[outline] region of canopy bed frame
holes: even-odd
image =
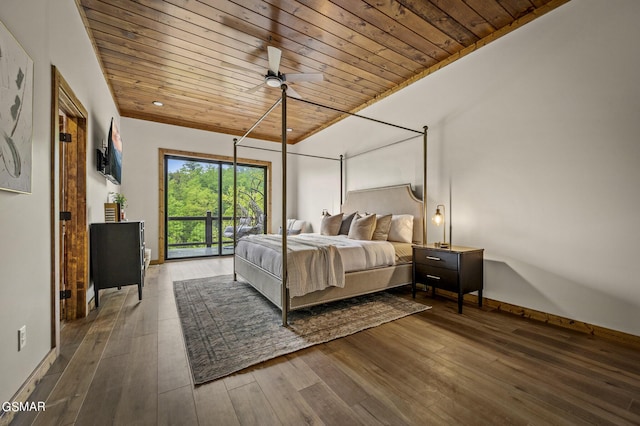
[[[427,145],[427,125],[420,131],[393,124],[297,98],[296,100],[408,131],[423,137],[423,176],[422,201],[414,197],[410,184],[349,192],[343,205],[343,154],[338,158],[322,157],[297,153],[287,153],[287,84],[281,84],[282,95],[280,99],[272,105],[240,139],[235,138],[233,151],[234,163],[234,212],[233,236],[235,248],[238,242],[236,229],[237,201],[237,150],[241,142],[280,104],[282,108],[282,134],[281,149],[282,173],[282,222],[281,229],[287,230],[287,154],[327,159],[340,162],[340,199],[343,213],[370,211],[380,214],[411,214],[414,220],[413,243],[426,243],[427,239],[426,231]],[[300,296],[290,297],[287,281],[288,273],[287,269],[288,241],[287,231],[281,233],[281,255],[282,273],[278,275],[259,267],[234,253],[233,272],[234,282],[239,274],[282,311],[282,324],[287,327],[289,311],[319,304],[383,290],[412,282],[412,268],[410,263],[348,273],[344,273],[345,287],[331,287]],[[408,140],[404,140],[376,148],[379,149]],[[247,148],[275,151],[270,149],[245,146]]]

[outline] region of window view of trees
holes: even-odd
[[[166,213],[167,217],[166,236],[168,258],[201,255],[231,254],[233,250],[233,165],[225,162],[196,160],[168,157],[166,161]],[[238,197],[237,211],[238,219],[238,235],[264,232],[265,214],[266,173],[264,167],[239,165],[237,175]],[[205,249],[199,251],[192,249]]]

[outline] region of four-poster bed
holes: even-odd
[[[395,218],[408,217],[411,225],[408,236],[391,242],[379,241],[363,246],[373,246],[375,250],[391,250],[393,259],[364,267],[342,270],[341,254],[328,254],[327,246],[340,251],[342,246],[353,245],[345,236],[332,242],[325,242],[311,250],[321,250],[320,257],[329,258],[334,255],[340,258],[339,262],[328,267],[338,269],[336,281],[327,287],[308,292],[290,294],[289,265],[288,255],[292,256],[292,264],[300,263],[298,249],[290,250],[287,242],[291,239],[293,245],[304,245],[308,242],[299,243],[297,236],[289,236],[284,231],[278,238],[280,244],[278,248],[260,249],[272,251],[251,254],[255,249],[249,247],[258,236],[238,240],[234,231],[234,243],[236,248],[234,256],[234,280],[240,275],[282,311],[282,323],[287,326],[288,311],[383,290],[412,283],[412,263],[406,254],[411,252],[411,243],[426,243],[426,207],[424,202],[415,197],[409,184],[348,192],[342,205],[343,183],[343,155],[340,159],[340,196],[343,214],[362,214],[366,212]],[[282,97],[239,139],[234,139],[234,194],[237,194],[236,168],[237,164],[237,148],[244,138],[278,105],[282,106],[282,229],[287,229],[287,141],[286,130],[287,86],[282,84]],[[426,171],[427,127],[420,131],[346,112],[341,112],[409,131],[423,136],[423,184],[422,199],[426,201]],[[260,264],[265,257],[277,259],[274,265]],[[377,258],[379,254],[362,254],[368,258]],[[236,217],[236,203],[234,202],[234,222]],[[257,245],[269,246],[264,240]],[[316,106],[322,105],[298,99]],[[365,253],[369,248],[364,247],[360,250]],[[295,271],[294,277],[298,279],[300,275]],[[273,236],[265,239],[274,240]]]

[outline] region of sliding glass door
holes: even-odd
[[[164,157],[165,195],[165,247],[166,259],[227,255],[233,254],[233,164],[229,162],[168,155]],[[266,232],[267,190],[267,168],[263,166],[240,164],[238,168],[237,236]]]

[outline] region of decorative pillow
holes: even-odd
[[[305,228],[306,226],[306,222],[301,220],[295,219],[287,219],[287,235],[297,235],[301,233]],[[278,233],[280,236],[282,233],[282,228],[280,225]]]
[[[288,229],[287,231],[287,235],[298,235],[300,234],[302,230],[300,229]],[[282,227],[280,227],[279,230],[278,234],[281,235],[282,235]]]
[[[356,212],[355,212],[343,217],[341,225],[339,231],[338,235],[348,235],[352,221],[356,214]]]
[[[391,214],[387,215],[376,215],[376,224],[372,238],[372,240],[378,240],[387,241],[391,225],[392,215]]]
[[[410,243],[412,243],[413,237],[413,215],[393,215],[391,219],[391,223],[387,240],[392,241]]]
[[[352,221],[348,235],[348,238],[352,239],[363,240],[371,240],[374,231],[376,226],[376,216],[372,214],[373,215],[364,216],[356,215]]]
[[[333,236],[338,235],[342,222],[343,213],[335,215],[325,215],[322,220],[320,233],[323,235]]]

